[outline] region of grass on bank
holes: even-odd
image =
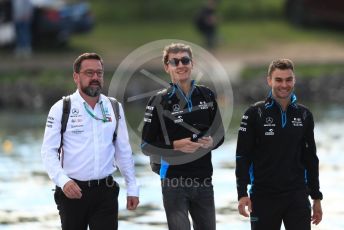
[[[319,28],[305,29],[298,28],[291,25],[284,20],[260,20],[258,21],[242,21],[224,22],[219,25],[218,35],[219,39],[219,45],[218,50],[221,52],[232,50],[245,52],[250,51],[258,51],[267,47],[276,46],[277,49],[279,44],[305,43],[319,43],[319,45],[326,43],[344,43],[344,33],[332,30],[328,30]],[[71,38],[70,46],[82,50],[87,49],[110,55],[116,52],[127,52],[147,43],[157,40],[164,39],[176,39],[185,40],[203,46],[203,39],[197,31],[191,21],[181,22],[135,22],[123,24],[109,23],[97,24],[92,32],[86,35],[78,35]]]

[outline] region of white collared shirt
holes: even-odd
[[[115,146],[112,141],[116,121],[110,100],[105,96],[101,94],[99,100],[93,109],[88,105],[77,90],[71,97],[71,106],[70,113],[65,133],[63,135],[63,169],[58,158],[58,149],[60,145],[61,135],[61,120],[63,111],[63,100],[61,99],[51,107],[47,120],[41,152],[42,159],[49,176],[56,185],[62,188],[71,178],[84,181],[104,178],[114,172],[118,167],[126,182],[128,196],[139,196],[139,190],[136,181],[134,164],[124,113],[120,103],[120,116]],[[85,106],[98,118],[103,118],[103,113],[101,107],[101,102],[103,107],[106,117],[111,117],[111,122],[105,122],[95,119],[86,111]]]

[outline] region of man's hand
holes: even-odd
[[[137,207],[139,203],[139,198],[134,196],[127,196],[127,209],[130,210],[135,210]]]
[[[198,144],[199,142],[202,146],[201,147],[206,149],[214,147],[213,146],[213,140],[211,136],[207,136],[209,137],[203,137],[199,139],[198,140]]]
[[[249,197],[241,197],[239,201],[238,208],[239,213],[244,216],[246,217],[250,217],[249,216],[252,211],[252,203]],[[247,213],[246,207],[248,207],[248,211]]]
[[[312,223],[316,225],[317,225],[321,222],[323,213],[322,214],[321,200],[314,200],[313,203],[313,213],[311,219]]]
[[[176,150],[186,153],[193,153],[199,148],[203,145],[202,144],[197,142],[193,142],[192,143],[191,138],[186,138],[182,139],[173,141],[173,146],[175,151]]]
[[[63,190],[64,194],[70,199],[80,199],[82,196],[81,190],[79,186],[77,185],[75,181],[71,180],[64,185]]]

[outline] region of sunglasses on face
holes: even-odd
[[[191,60],[189,57],[185,56],[185,57],[180,58],[182,59],[174,58],[173,58],[167,61],[167,64],[171,64],[170,65],[175,67],[179,65],[180,61],[183,65],[187,65],[190,64]]]

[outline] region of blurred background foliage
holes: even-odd
[[[72,74],[72,64],[76,56],[83,52],[97,52],[103,56],[107,70],[105,79],[107,85],[120,62],[133,50],[149,42],[161,39],[177,39],[189,41],[204,47],[203,37],[199,33],[195,26],[195,18],[200,9],[206,4],[207,0],[143,0],[88,0],[96,23],[92,31],[86,34],[73,35],[66,46],[60,47],[46,46],[35,48],[33,57],[29,60],[16,60],[12,55],[12,50],[0,50],[0,58],[9,61],[0,63],[0,90],[7,90],[13,88],[21,90],[10,90],[8,94],[0,95],[0,105],[22,106],[25,102],[28,95],[41,95],[42,103],[37,103],[37,108],[50,105],[62,96],[72,92],[75,86],[71,78]],[[237,75],[244,80],[265,77],[267,67],[271,59],[283,56],[296,59],[296,69],[298,78],[305,78],[335,76],[339,77],[343,75],[344,71],[340,53],[344,53],[344,34],[342,29],[330,29],[326,27],[306,27],[296,26],[287,19],[285,13],[286,0],[218,0],[216,10],[218,21],[218,48],[212,51],[215,57],[222,61],[225,65],[240,62],[241,68]],[[16,98],[16,103],[9,103],[12,96]],[[332,85],[339,85],[340,80],[336,80]],[[239,92],[240,96],[245,92]]]
[[[170,22],[172,20],[176,22],[183,22],[188,21],[196,14],[199,9],[206,1],[194,0],[185,1],[183,0],[176,0],[172,1],[168,0],[129,0],[118,0],[114,1],[110,0],[94,0],[90,2],[98,21],[102,23],[120,23],[127,22],[150,21]],[[218,0],[218,13],[222,20],[249,20],[283,18],[283,12],[284,0],[246,0],[238,1]]]

